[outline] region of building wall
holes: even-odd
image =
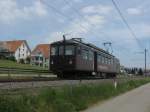
[[[44,57],[42,54],[38,53],[36,54],[31,54],[31,65],[40,66],[38,67],[48,68],[49,66],[49,59]]]
[[[18,62],[20,59],[26,59],[29,55],[30,57],[31,52],[30,54],[30,51],[25,43],[23,43],[16,51],[14,54],[15,57]]]

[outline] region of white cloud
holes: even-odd
[[[142,14],[142,10],[139,8],[128,8],[127,11],[128,14],[134,15],[138,15]]]
[[[63,32],[54,32],[49,35],[47,39],[46,37],[46,41],[52,42],[55,41],[60,40],[62,39],[62,35],[65,34],[69,34],[68,37],[69,38],[76,37],[80,35],[83,35],[84,33],[84,37],[86,37],[85,35],[92,33],[94,33],[90,31],[93,31],[102,27],[103,27],[104,23],[106,22],[104,17],[99,15],[93,15],[89,16],[85,16],[81,19],[77,18],[72,21],[68,26],[64,28]]]
[[[96,14],[94,13],[102,14],[106,14],[110,13],[110,12],[112,9],[113,8],[109,6],[99,5],[89,5],[91,6],[87,6],[82,9],[82,12],[85,13],[93,13]]]
[[[45,42],[51,43],[59,40],[62,40],[63,37],[62,37],[64,33],[62,32],[53,32],[47,36],[45,40]]]
[[[10,23],[17,21],[19,19],[30,19],[35,16],[37,17],[41,17],[46,15],[47,13],[47,12],[44,5],[39,2],[40,1],[35,1],[32,5],[27,7],[28,6],[25,6],[22,8],[19,7],[19,5],[16,0],[0,0],[0,22],[7,23],[9,24]]]
[[[92,31],[102,27],[105,22],[105,18],[103,16],[97,15],[91,15],[89,16],[83,16],[83,18],[81,19],[76,19],[68,26],[67,30],[70,32],[74,32],[78,34],[84,33],[85,34],[92,33],[89,31],[93,30]]]
[[[74,0],[74,2],[80,3],[84,1],[82,0]]]

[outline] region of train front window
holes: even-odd
[[[63,46],[59,46],[59,55],[63,55],[64,53],[63,54],[64,50],[64,47]]]
[[[54,46],[56,47],[52,47],[51,50],[51,55],[58,55],[58,47]]]
[[[67,45],[66,47],[65,45],[65,55],[74,55],[75,47],[71,45]]]

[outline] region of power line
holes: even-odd
[[[62,0],[69,6],[72,7],[72,8],[77,15],[81,17],[79,18],[83,18],[83,20],[88,21],[88,24],[92,26],[97,27],[95,24],[93,24],[87,19],[82,15],[81,15],[77,9],[71,6],[69,2],[72,2],[67,0]],[[106,36],[106,38],[111,40],[113,42],[109,36],[105,33],[101,31],[100,32],[99,35],[102,35],[100,33],[101,33]]]
[[[93,24],[89,21],[82,15],[80,13],[78,10],[78,9],[75,8],[70,5],[72,3],[69,3],[74,1],[72,1],[64,0],[65,3],[73,9],[75,13],[86,21],[88,21],[88,24],[92,25],[94,27],[98,27],[94,24]],[[101,35],[102,32],[103,36],[104,34],[106,38],[112,42],[110,43],[115,43],[111,38],[111,37],[104,32],[103,31],[99,31],[101,32],[97,34]],[[116,45],[120,47],[119,48],[123,49],[120,51],[125,50],[129,52],[129,50],[122,47],[123,46],[118,45]],[[112,49],[112,48],[111,47],[111,49]]]
[[[40,0],[40,2],[44,4],[50,8],[52,10],[58,14],[64,17],[70,21],[72,21],[72,19],[71,18],[67,16],[63,13],[53,6],[49,4],[46,2],[44,1],[46,0]],[[86,30],[88,29],[80,24],[78,24],[82,29],[83,31],[83,29]],[[76,10],[76,13],[78,13],[78,10]],[[93,33],[92,29],[91,31],[90,29],[91,33]],[[81,17],[83,16],[79,13]],[[105,36],[108,38],[109,36]],[[86,20],[85,17],[84,20]],[[107,35],[104,33],[103,33],[103,34]],[[89,23],[90,23],[90,22],[89,21]],[[101,35],[101,34],[100,33],[100,35]],[[110,39],[111,38],[109,38],[109,39]]]
[[[74,20],[71,18],[66,16],[66,15],[57,9],[57,8],[54,7],[43,0],[40,0],[40,2],[46,5],[58,14],[64,17],[70,21]],[[82,29],[81,29],[83,32],[88,29],[81,25],[81,24],[78,24]],[[83,30],[84,29],[84,30]]]
[[[133,37],[139,45],[140,47],[144,47],[143,46],[139,40],[130,26],[126,20],[120,9],[115,1],[116,0],[111,0],[113,4],[120,16],[124,23],[127,27],[129,31]]]

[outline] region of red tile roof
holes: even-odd
[[[41,52],[44,56],[45,58],[49,58],[50,46],[50,44],[39,44],[39,46],[38,44],[34,50],[33,50],[31,54],[33,54],[37,52]]]
[[[24,40],[16,40],[12,41],[6,41],[7,48],[10,52],[14,52],[25,42],[27,41]]]

